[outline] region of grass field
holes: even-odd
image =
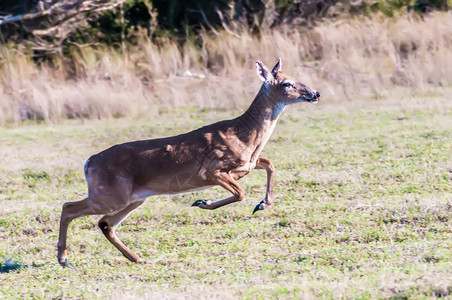
[[[197,199],[217,199],[227,194],[218,188],[167,197],[151,197],[118,228],[118,236],[149,264],[134,264],[125,259],[102,235],[96,224],[99,217],[88,217],[75,220],[69,228],[69,258],[75,267],[63,268],[57,264],[56,252],[59,216],[63,202],[83,199],[87,194],[82,170],[85,160],[91,155],[115,143],[181,133],[222,118],[232,117],[241,111],[213,110],[170,110],[148,120],[142,117],[93,121],[68,121],[56,126],[30,124],[18,127],[0,128],[0,257],[10,261],[1,262],[0,298],[174,298],[247,298],[251,299],[282,298],[415,298],[452,296],[452,102],[444,97],[336,102],[330,103],[325,99],[317,105],[304,104],[287,108],[262,156],[272,160],[277,170],[275,187],[276,201],[272,207],[251,216],[252,209],[265,195],[265,172],[257,170],[241,180],[247,192],[244,202],[211,211],[189,207]]]

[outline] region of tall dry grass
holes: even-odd
[[[253,36],[245,28],[234,34],[223,32],[219,35],[201,33],[198,37],[202,42],[201,48],[190,42],[180,46],[168,39],[158,47],[143,34],[139,46],[129,46],[125,54],[103,46],[80,46],[72,51],[72,60],[68,62],[67,58],[55,58],[51,66],[47,64],[36,65],[24,49],[13,50],[3,47],[0,51],[0,124],[28,119],[42,119],[56,123],[65,118],[94,118],[147,115],[156,113],[161,107],[190,106],[230,108],[249,104],[260,85],[253,67],[256,58],[270,65],[280,56],[283,60],[283,69],[310,86],[321,91],[325,101],[334,101],[359,97],[390,97],[395,87],[402,87],[405,94],[437,92],[452,84],[452,14],[438,12],[422,18],[416,15],[404,15],[390,19],[380,16],[333,21],[325,21],[310,29],[286,26],[263,32],[260,38]]]

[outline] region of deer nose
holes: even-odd
[[[320,98],[321,95],[319,91],[315,91],[317,92],[315,94],[317,98]]]

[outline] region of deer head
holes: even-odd
[[[258,61],[256,63],[257,73],[263,83],[264,89],[270,99],[280,106],[283,107],[288,104],[302,102],[317,103],[320,98],[320,93],[312,89],[304,84],[281,72],[282,66],[281,58],[280,58],[270,73],[268,69],[262,62]]]

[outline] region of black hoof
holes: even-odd
[[[62,267],[74,267],[74,265],[66,259],[64,262],[59,262]]]
[[[203,200],[198,200],[196,201],[190,206],[194,207],[192,206],[197,206],[199,207],[201,205],[206,205],[207,203],[207,201]]]
[[[258,211],[259,209],[260,211],[259,207],[259,203],[254,209],[252,213],[254,216],[254,213]]]
[[[260,210],[264,210],[265,206],[264,208],[264,203],[262,202],[257,205],[256,206],[254,209],[252,214],[253,214],[258,211]]]

